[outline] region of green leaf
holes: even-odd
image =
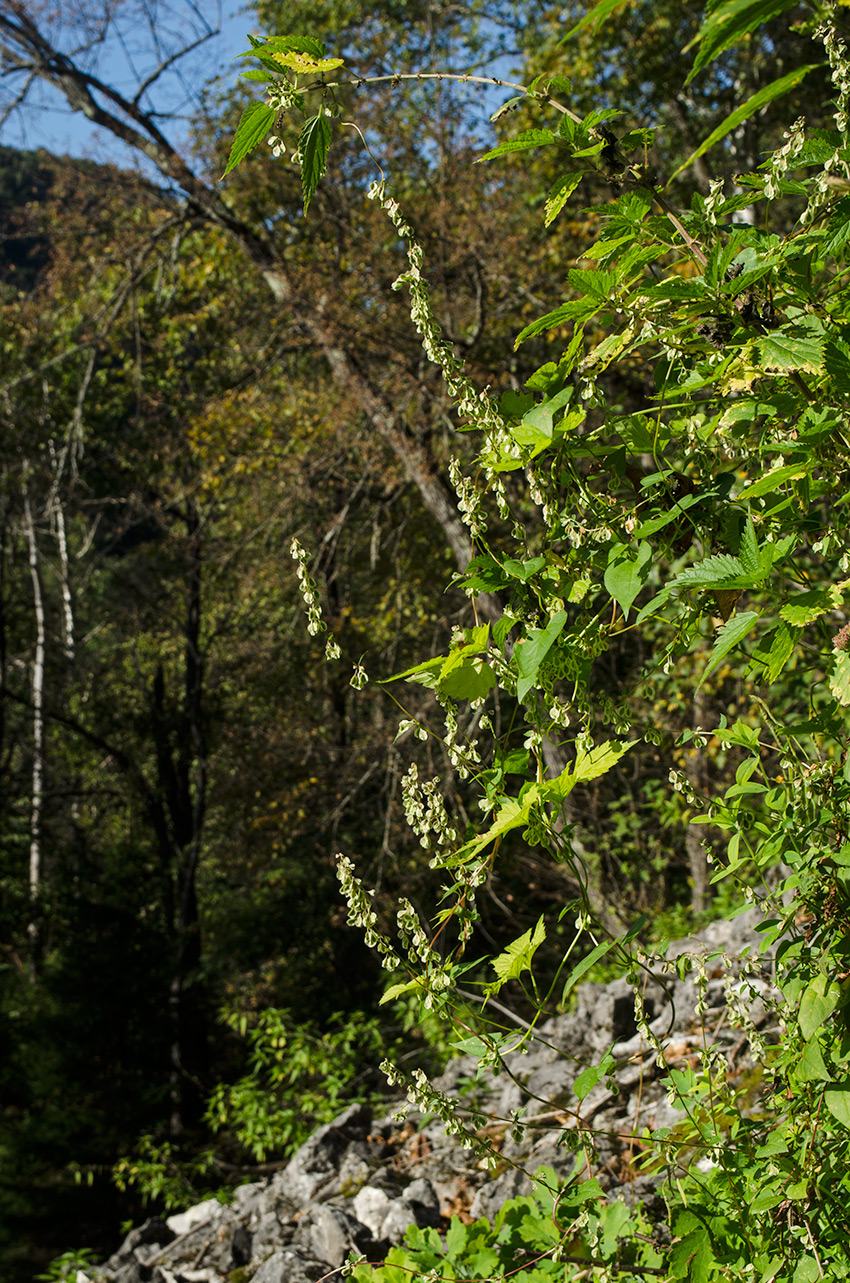
[[[463,845],[459,850],[449,857],[440,861],[440,867],[454,867],[475,857],[493,842],[500,838],[508,831],[527,824],[532,803],[539,795],[526,793],[521,804],[516,798],[510,797],[503,798],[495,821],[485,833],[479,835]]]
[[[573,1086],[574,1093],[579,1101],[583,1101],[594,1087],[613,1069],[614,1062],[609,1051],[607,1052],[599,1064],[586,1067],[577,1077]],[[597,1194],[594,1189],[593,1194]]]
[[[300,74],[311,75],[320,75],[327,71],[334,70],[344,65],[344,59],[338,57],[326,58],[317,58],[307,53],[292,51],[271,53],[272,60],[281,66]]]
[[[780,610],[780,618],[796,628],[803,627],[836,608],[839,603],[834,600],[834,592],[829,589],[813,589],[798,594],[792,598]]]
[[[817,372],[824,370],[824,337],[822,325],[816,317],[806,317],[798,322],[793,322],[757,339],[757,346],[761,368],[767,371],[786,372],[791,370]]]
[[[440,691],[454,699],[475,701],[484,698],[490,689],[494,687],[497,679],[493,668],[481,658],[477,656],[471,656],[453,664],[447,673],[444,667],[438,683]],[[452,663],[451,658],[446,664]]]
[[[835,664],[832,673],[829,678],[829,687],[831,692],[840,705],[847,706],[850,702],[850,652],[846,651],[836,653]]]
[[[796,69],[761,89],[728,116],[672,174],[670,181],[688,168],[707,151],[730,132],[735,129],[768,104],[794,87],[820,64],[810,64]]]
[[[251,49],[238,56],[247,56],[256,55],[261,52],[265,53],[286,52],[292,51],[311,55],[316,58],[321,58],[325,52],[325,45],[319,39],[309,36],[290,36],[264,37],[258,38],[249,34],[248,38],[252,45]]]
[[[497,146],[478,158],[475,163],[481,163],[504,155],[550,145],[556,141],[556,135],[549,129],[530,129],[521,132],[516,137]]]
[[[850,1129],[850,1079],[845,1079],[840,1082],[832,1083],[824,1089],[824,1102],[834,1118],[846,1128]]]
[[[800,1029],[804,1039],[808,1041],[816,1031],[836,1008],[842,996],[841,987],[835,982],[831,982],[820,972],[807,986],[801,998],[798,1016]]]
[[[577,965],[568,976],[561,997],[561,1005],[563,1005],[569,993],[572,989],[591,968],[600,959],[619,943],[619,939],[612,939],[599,944],[583,959]]]
[[[567,618],[566,611],[560,610],[551,618],[545,629],[532,630],[526,639],[518,643],[515,649],[518,676],[517,691],[517,700],[522,702],[534,684],[541,665],[563,629]]]
[[[825,256],[840,257],[850,242],[850,197],[845,196],[835,207],[829,219],[824,237],[820,246],[820,252]]]
[[[445,1244],[447,1257],[450,1261],[455,1258],[462,1252],[466,1245],[468,1236],[467,1226],[454,1214],[451,1219],[449,1230],[446,1234]]]
[[[677,575],[671,583],[677,587],[690,586],[745,587],[751,586],[752,580],[746,573],[743,563],[740,559],[729,554],[719,554],[707,558]]]
[[[544,780],[539,786],[540,794],[544,800],[556,803],[563,801],[570,793],[577,783],[600,777],[609,771],[638,741],[634,740],[620,743],[608,741],[588,749],[580,746],[573,763],[565,768],[555,779]]]
[[[545,209],[544,226],[548,228],[563,208],[570,196],[578,185],[582,177],[582,172],[578,171],[563,176],[556,182],[550,191],[546,200]]]
[[[617,9],[629,1],[627,0],[597,0],[596,4],[587,11],[577,25],[572,28],[562,39],[563,44],[584,28],[590,26],[595,34],[610,15]]]
[[[638,741],[633,740],[619,743],[608,741],[588,749],[579,747],[573,767],[573,775],[576,782],[586,782],[607,773]]]
[[[768,680],[771,684],[777,680],[794,651],[799,637],[797,630],[791,628],[783,621],[776,629],[773,634],[770,648],[763,660],[766,666],[766,675]]]
[[[276,117],[276,112],[264,102],[251,102],[243,113],[236,131],[225,171],[223,177],[227,176],[269,133]]]
[[[823,1082],[829,1080],[830,1074],[825,1064],[820,1046],[816,1039],[812,1038],[806,1045],[795,1072],[795,1077],[801,1082]]]
[[[558,308],[532,322],[522,330],[515,340],[515,349],[529,338],[553,329],[568,321],[585,321],[602,309],[602,300],[591,297],[582,297],[563,304]]]
[[[630,545],[614,544],[609,551],[607,566],[604,576],[604,584],[611,597],[617,602],[626,618],[638,594],[647,581],[652,566],[652,550],[649,542],[638,543],[636,554],[632,559],[633,550]]]
[[[797,480],[807,475],[817,465],[818,460],[812,459],[804,462],[781,466],[774,468],[743,488],[739,495],[739,499],[751,499],[771,493],[790,481]]]
[[[712,7],[697,36],[686,47],[686,51],[699,43],[699,50],[693,67],[686,82],[690,82],[699,71],[747,34],[757,29],[760,25],[788,9],[795,7],[796,0],[725,0]]]
[[[331,128],[329,119],[321,113],[305,121],[299,137],[299,151],[301,155],[302,188],[304,213],[307,213],[311,199],[325,171],[331,139]]]
[[[409,992],[422,987],[421,982],[418,978],[414,978],[405,982],[396,983],[388,987],[380,999],[379,1006],[382,1006],[405,993]]]
[[[706,679],[712,674],[730,651],[739,644],[750,631],[759,617],[759,613],[750,611],[735,615],[718,629],[717,638],[713,647],[710,659],[700,678],[696,688],[698,691]]]
[[[491,964],[496,972],[501,983],[517,978],[526,970],[531,970],[533,955],[546,938],[546,931],[542,915],[533,930],[530,929],[514,941],[499,955],[492,959]]]

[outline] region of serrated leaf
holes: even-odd
[[[807,462],[782,466],[774,468],[750,484],[746,485],[739,494],[739,499],[753,499],[772,492],[789,481],[797,480],[807,475],[817,464],[817,460],[813,459]]]
[[[569,320],[578,321],[584,321],[588,319],[600,310],[600,301],[592,298],[582,298],[570,301],[526,326],[516,338],[514,346],[518,348],[527,339],[549,330],[553,329]]]
[[[722,586],[731,587],[750,586],[750,581],[740,558],[727,554],[717,554],[705,559],[701,562],[684,570],[677,575],[671,583],[677,587],[684,586]]]
[[[225,177],[268,135],[276,117],[276,111],[264,102],[253,102],[246,107],[236,131],[224,175]]]
[[[808,73],[816,68],[817,64],[810,64],[795,69],[761,89],[728,116],[674,172],[670,181],[689,167],[719,141],[775,99],[783,95],[803,80]],[[788,7],[787,0],[777,0],[783,7]],[[776,4],[776,0],[767,0]]]
[[[270,72],[260,69],[255,68],[240,73],[240,77],[254,81],[267,82],[271,81],[273,78]]]
[[[824,256],[841,256],[850,241],[850,197],[845,196],[836,205],[829,219],[824,237],[819,248]]]
[[[589,749],[579,747],[573,768],[573,775],[576,782],[586,782],[607,773],[637,742],[637,740],[622,742],[607,741]]]
[[[481,163],[504,155],[549,145],[556,141],[556,135],[549,129],[531,129],[522,132],[514,138],[503,143],[478,158],[475,163]]]
[[[847,706],[850,702],[850,652],[843,651],[837,653],[833,670],[829,678],[829,687],[831,692],[840,705]]]
[[[597,778],[608,772],[634,745],[637,740],[622,742],[606,741],[590,748],[579,747],[575,761],[569,765],[554,779],[548,779],[542,782],[539,787],[540,795],[544,800],[557,803],[563,801],[577,784]]]
[[[497,109],[489,118],[491,123],[495,123],[504,116],[517,108],[527,100],[527,95],[519,95],[508,100]]]
[[[327,117],[322,113],[306,121],[299,137],[299,150],[301,157],[302,187],[304,214],[307,213],[311,199],[325,171],[331,139],[331,127]]]
[[[746,522],[741,536],[738,554],[743,564],[745,573],[755,575],[759,573],[761,566],[761,560],[759,554],[759,546],[751,516]]]
[[[712,8],[696,37],[686,47],[686,51],[698,44],[698,53],[686,83],[690,82],[701,69],[719,56],[745,35],[757,29],[760,25],[795,5],[797,0],[724,0]]]
[[[598,31],[605,20],[618,8],[625,4],[628,0],[597,0],[597,3],[588,10],[577,25],[572,28],[562,40],[563,44],[584,28],[590,26],[594,33]]]
[[[647,580],[652,566],[652,550],[649,543],[643,542],[638,545],[636,552],[628,545],[614,544],[609,551],[607,566],[604,576],[604,585],[611,596],[619,605],[626,619],[634,601]]]
[[[261,52],[269,54],[280,51],[294,51],[312,55],[317,58],[321,58],[325,52],[325,46],[322,41],[314,37],[306,36],[255,37],[249,33],[248,38],[253,48],[238,56],[250,56]]]
[[[579,171],[562,176],[555,184],[550,191],[545,204],[544,226],[548,227],[561,211],[569,198],[581,180],[583,174]]]
[[[502,953],[490,961],[502,984],[510,979],[519,978],[523,971],[531,970],[533,955],[546,938],[546,931],[542,915],[534,928],[529,930],[510,944]]]
[[[486,832],[477,836],[466,843],[453,855],[440,861],[440,867],[453,867],[474,858],[493,842],[500,838],[508,831],[527,824],[529,816],[531,801],[536,800],[537,794],[531,798],[526,794],[522,803],[512,797],[503,798],[495,821]]]
[[[780,609],[780,618],[796,628],[801,628],[834,609],[838,603],[834,599],[834,593],[828,589],[814,589],[797,594]]]
[[[271,53],[272,60],[284,67],[301,74],[318,74],[335,69],[344,65],[344,59],[338,57],[330,58],[316,58],[306,53],[288,51]]]
[[[736,647],[751,630],[756,621],[760,617],[758,612],[750,611],[735,615],[719,629],[709,662],[703,672],[696,688],[698,691],[703,683],[716,669],[729,652]]]
[[[824,336],[817,318],[812,317],[796,323],[791,323],[758,339],[756,345],[763,370],[777,372],[798,371],[821,372],[824,368]]]

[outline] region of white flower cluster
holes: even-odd
[[[482,496],[471,479],[464,477],[457,459],[452,458],[449,465],[450,478],[458,498],[458,505],[462,519],[472,535],[473,539],[480,537],[486,530],[486,520],[481,510]]]
[[[450,760],[462,780],[469,777],[469,763],[479,764],[481,760],[477,740],[469,740],[464,748],[460,746],[457,739],[459,731],[456,712],[453,705],[447,699],[443,705],[445,716],[445,745]]]
[[[366,892],[361,882],[354,874],[354,865],[348,857],[338,853],[337,858],[337,874],[341,889],[348,906],[348,923],[363,930],[365,942],[368,947],[376,948],[382,956],[384,969],[395,970],[399,965],[399,960],[391,943],[387,938],[376,930],[377,917],[374,911],[372,901],[376,892]]]
[[[499,1158],[493,1153],[492,1141],[479,1139],[475,1132],[485,1127],[487,1121],[484,1115],[478,1112],[471,1113],[468,1126],[460,1116],[458,1103],[432,1086],[421,1069],[415,1069],[410,1078],[389,1061],[385,1060],[380,1067],[390,1085],[402,1088],[406,1093],[409,1103],[417,1107],[421,1112],[434,1115],[444,1122],[447,1134],[458,1137],[463,1148],[476,1152],[489,1167],[496,1167]]]
[[[833,83],[838,91],[838,98],[835,115],[836,127],[841,134],[847,134],[850,117],[850,64],[845,43],[838,35],[834,25],[830,21],[822,26],[816,34],[823,42],[829,61]]]
[[[450,345],[443,337],[432,312],[429,287],[422,275],[424,254],[421,246],[414,239],[412,230],[402,216],[397,202],[389,194],[384,180],[371,184],[368,196],[379,203],[390,218],[400,238],[406,242],[409,269],[398,277],[392,287],[398,291],[407,284],[410,294],[412,320],[422,340],[423,347],[430,360],[440,368],[447,388],[460,413],[476,426],[489,433],[505,427],[495,402],[486,390],[480,391],[465,375],[463,364],[455,355]]]
[[[422,741],[426,741],[428,737],[428,731],[416,718],[405,718],[400,720],[394,742],[396,742],[410,731],[413,731],[418,739]]]
[[[417,765],[413,763],[403,778],[401,786],[404,811],[409,826],[419,839],[421,847],[429,850],[432,846],[443,848],[458,841],[458,833],[450,823],[443,799],[439,791],[440,783],[438,777],[420,784]]]
[[[799,117],[789,130],[784,133],[785,142],[770,158],[764,190],[769,200],[778,197],[780,181],[801,152],[805,142],[805,118]]]
[[[290,544],[290,554],[296,562],[296,571],[302,597],[307,613],[307,628],[310,635],[315,636],[322,632],[326,631],[326,626],[322,618],[320,598],[317,585],[309,573],[308,568],[308,554],[297,538],[293,537]]]
[[[368,683],[368,676],[362,662],[358,662],[355,666],[349,685],[356,690],[362,690]]]
[[[297,105],[297,94],[291,86],[283,81],[276,81],[268,86],[266,90],[266,101],[269,107],[278,112],[284,112]]]
[[[746,959],[742,968],[743,974],[737,981],[731,971],[727,972],[724,982],[728,1019],[731,1026],[742,1030],[746,1035],[750,1045],[751,1054],[757,1063],[763,1063],[766,1052],[766,1042],[753,1021],[750,1010],[752,1003],[762,997],[756,982],[745,974],[755,969],[756,965],[752,960]]]
[[[704,199],[702,214],[706,224],[710,227],[715,227],[717,222],[717,212],[724,199],[724,180],[720,179],[710,180],[708,195]]]
[[[406,898],[401,898],[397,912],[397,923],[402,947],[408,951],[408,958],[413,963],[418,961],[427,965],[433,961],[436,956],[416,911]]]

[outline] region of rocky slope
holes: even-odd
[[[341,1265],[353,1248],[378,1261],[411,1224],[445,1227],[453,1213],[464,1219],[491,1218],[506,1199],[529,1190],[529,1173],[545,1164],[566,1175],[583,1162],[564,1141],[569,1130],[590,1122],[597,1137],[598,1163],[594,1170],[604,1187],[618,1187],[627,1202],[654,1199],[653,1178],[637,1173],[633,1163],[642,1129],[672,1125],[681,1115],[669,1102],[657,1074],[656,1056],[637,1031],[632,993],[624,980],[586,984],[579,989],[576,1010],[548,1021],[527,1052],[508,1055],[505,1073],[471,1089],[489,1120],[481,1134],[491,1139],[498,1164],[494,1170],[462,1148],[441,1123],[412,1111],[400,1121],[398,1100],[378,1119],[362,1106],[353,1106],[314,1134],[274,1178],[238,1188],[229,1207],[212,1200],[164,1220],[155,1217],[130,1233],[116,1253],[100,1268],[77,1278],[125,1283],[314,1283]],[[663,1040],[668,1064],[695,1057],[705,1040],[722,1050],[732,1076],[752,1068],[748,1043],[733,1014],[744,1001],[755,1024],[765,1024],[759,995],[770,983],[768,962],[741,987],[737,963],[743,949],[757,957],[754,910],[736,920],[712,925],[699,937],[672,945],[668,958],[687,952],[702,960],[708,978],[706,1014],[696,1017],[695,970],[682,979],[668,975],[647,980],[644,1009],[652,1031]],[[610,1048],[617,1066],[610,1080],[598,1083],[582,1103],[577,1119],[573,1084],[584,1066],[595,1063]],[[466,1103],[476,1063],[464,1056],[452,1061],[437,1086]],[[514,1139],[507,1121],[520,1108],[528,1125],[521,1141]]]

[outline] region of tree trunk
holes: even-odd
[[[27,930],[29,942],[29,972],[32,983],[36,979],[40,947],[39,904],[41,890],[42,860],[43,767],[44,749],[44,709],[45,617],[42,586],[35,526],[26,484],[23,491],[24,522],[33,592],[33,599],[36,628],[36,639],[32,670],[31,691],[33,726],[33,749],[30,817],[29,884],[30,918]]]

